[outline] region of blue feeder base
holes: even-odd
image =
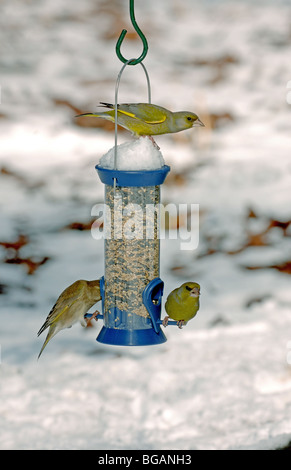
[[[103,326],[97,338],[97,341],[106,344],[124,346],[144,346],[148,345],[161,344],[167,341],[167,339],[162,330],[160,329],[158,333],[152,328],[147,329],[129,330],[114,328],[110,328]]]
[[[163,280],[156,278],[151,281],[146,287],[143,293],[143,301],[150,315],[150,319],[136,316],[135,321],[135,328],[124,327],[127,321],[127,312],[123,312],[116,308],[107,317],[107,321],[112,322],[110,326],[103,326],[96,340],[98,342],[110,345],[127,346],[141,346],[161,344],[167,341],[167,339],[160,327],[160,320],[161,301],[163,290]],[[102,301],[102,308],[104,312],[105,285],[104,276],[100,280],[100,286]],[[120,328],[115,326],[117,317],[122,327]],[[104,314],[99,317],[104,319]],[[147,329],[142,327],[147,325]]]

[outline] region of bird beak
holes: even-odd
[[[190,296],[194,298],[196,298],[200,296],[200,290],[196,287],[194,287],[190,293]]]
[[[194,122],[192,127],[199,127],[197,126],[205,127],[205,126],[202,121],[198,118],[195,122]]]

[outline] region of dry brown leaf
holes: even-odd
[[[229,54],[220,57],[205,59],[204,58],[200,59],[195,59],[194,61],[190,61],[185,64],[192,65],[196,67],[209,67],[213,69],[213,77],[209,81],[210,84],[214,84],[218,83],[226,78],[226,68],[231,64],[236,64],[239,62],[237,58]]]
[[[257,216],[255,212],[252,208],[249,208],[248,211],[247,218],[257,218]]]
[[[208,66],[216,68],[220,68],[230,64],[236,64],[239,62],[237,58],[229,54],[226,54],[226,55],[219,57],[211,59],[196,59],[191,63],[196,66]]]
[[[5,263],[10,264],[24,265],[27,271],[28,276],[29,275],[33,275],[38,268],[42,265],[46,263],[50,258],[48,257],[44,257],[40,260],[38,261],[34,261],[34,260],[30,258],[26,258],[14,257],[15,258],[11,258],[5,259]]]
[[[53,103],[58,106],[63,106],[67,107],[72,110],[77,114],[81,114],[83,111],[79,108],[77,107],[67,100],[59,99],[53,99]]]
[[[269,245],[265,239],[266,231],[263,231],[265,232],[254,234],[248,234],[248,241],[240,248],[236,250],[230,251],[225,252],[230,255],[234,255],[239,253],[249,247],[267,246]]]
[[[176,272],[183,271],[185,268],[185,266],[173,266],[172,268],[171,266],[171,271]]]
[[[36,189],[41,187],[45,184],[43,181],[33,182],[30,181],[22,175],[15,171],[8,168],[4,166],[2,166],[0,170],[0,174],[6,176],[14,178],[17,181],[29,189]]]
[[[212,129],[215,129],[222,126],[224,124],[234,121],[234,118],[232,114],[228,112],[224,112],[220,113],[212,113],[209,115],[210,125]]]
[[[87,222],[73,222],[63,228],[66,230],[68,229],[71,230],[77,230],[82,231],[91,230],[92,228],[93,223],[94,223],[94,227],[96,227],[96,225],[101,228],[102,226],[103,228],[103,221],[99,221],[95,220],[96,221],[91,220]]]
[[[167,176],[167,177],[165,181],[165,185],[170,186],[183,186],[186,184],[187,180],[187,173],[185,172],[175,172],[175,170],[172,170]]]
[[[3,246],[6,250],[14,253],[15,255],[16,256],[21,248],[29,243],[29,239],[26,235],[20,234],[19,233],[18,239],[15,241],[10,242],[6,241],[0,241],[0,246]]]
[[[291,261],[287,261],[284,263],[276,265],[258,266],[244,266],[244,268],[250,270],[269,269],[275,269],[282,273],[291,274]]]
[[[289,227],[291,224],[291,220],[285,221],[281,221],[273,219],[271,219],[266,231],[268,231],[272,229],[273,228],[277,227],[283,230],[283,236],[288,236],[287,231]]]
[[[291,261],[286,261],[285,263],[277,265],[270,266],[270,267],[279,271],[287,274],[291,274]]]

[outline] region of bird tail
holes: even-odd
[[[43,351],[48,343],[52,338],[58,331],[55,326],[51,326],[48,333],[45,341],[42,347],[37,359],[39,359]]]
[[[114,117],[115,116],[111,115],[112,111],[106,111],[108,112],[94,113],[86,113],[75,116],[76,118],[79,117],[85,117],[83,116],[92,117],[99,117],[107,120],[113,122],[115,122]]]
[[[112,121],[112,117],[109,113],[109,110],[108,112],[94,113],[85,113],[74,116],[77,117],[81,117],[85,116],[94,117],[99,117],[107,119]],[[113,109],[115,108],[115,105],[109,103],[101,102],[100,101],[100,105],[102,105],[102,107]],[[119,105],[116,106],[119,108]]]
[[[111,108],[111,109],[115,108],[115,105],[113,104],[102,102],[99,103],[104,107]],[[119,104],[117,104],[117,107],[119,107]]]
[[[76,118],[79,117],[89,116],[90,117],[104,117],[104,113],[82,113],[84,114],[80,114],[75,116]]]
[[[47,319],[40,329],[37,334],[37,336],[41,336],[40,335],[48,326],[50,326],[49,320]]]

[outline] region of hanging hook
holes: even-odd
[[[123,29],[120,35],[116,45],[116,53],[119,59],[124,63],[129,62],[129,65],[135,65],[142,62],[142,60],[146,57],[148,50],[148,45],[146,37],[144,35],[138,26],[135,18],[134,9],[134,0],[130,0],[130,17],[134,28],[140,37],[143,43],[143,51],[139,58],[137,59],[133,59],[129,61],[126,59],[124,57],[121,53],[120,48],[125,36],[128,30],[124,29]]]

